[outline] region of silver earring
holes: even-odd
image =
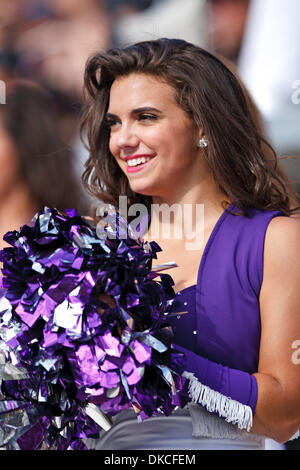
[[[206,139],[203,137],[199,140],[198,145],[198,146],[203,148],[208,146],[208,144],[207,139]]]

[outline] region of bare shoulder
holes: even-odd
[[[274,334],[285,335],[291,330],[291,336],[296,332],[299,337],[300,329],[299,313],[300,303],[300,223],[297,219],[286,217],[277,217],[272,219],[267,229],[265,243],[263,266],[263,280],[260,293],[260,309],[262,326],[265,330],[274,332],[271,336],[274,340]],[[292,340],[289,339],[291,345]],[[271,347],[269,343],[268,348]]]
[[[281,216],[279,216],[272,219],[269,224],[267,230],[266,235],[266,239],[275,243],[282,243],[285,241],[292,241],[294,240],[300,242],[300,218],[296,218]]]
[[[269,261],[277,266],[281,263],[291,261],[296,264],[300,265],[300,219],[298,218],[280,216],[272,219],[269,224],[266,232],[265,243],[265,262]]]

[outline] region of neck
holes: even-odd
[[[177,189],[175,188],[173,193],[165,197],[163,196],[156,196],[152,198],[154,207],[161,207],[164,205],[166,209],[174,207],[174,212],[176,209],[183,214],[193,208],[193,210],[202,208],[205,215],[205,223],[208,225],[223,212],[222,202],[226,200],[230,202],[226,194],[220,191],[210,175],[205,176],[202,180],[200,185],[198,180],[194,185],[191,185],[187,188],[181,187]],[[151,222],[159,223],[159,224],[163,223],[161,213],[152,210],[152,215]],[[170,224],[173,225],[180,223],[180,217],[176,221],[176,217],[170,217]]]
[[[197,184],[186,191],[177,192],[168,197],[153,197],[153,201],[151,211],[151,224],[143,238],[146,239],[156,240],[160,243],[162,239],[169,240],[178,245],[190,243],[192,239],[191,246],[198,246],[202,245],[206,234],[212,229],[218,219],[224,211],[221,203],[225,200],[230,202],[229,198],[217,188],[216,184],[213,184],[209,176],[207,181],[202,181],[202,185]]]

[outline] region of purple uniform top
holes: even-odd
[[[186,359],[185,368],[192,387],[189,391],[192,406],[188,406],[188,422],[185,414],[180,416],[174,413],[165,420],[153,418],[137,425],[135,416],[131,421],[127,416],[108,432],[103,445],[102,449],[143,449],[155,442],[155,448],[172,449],[176,448],[185,449],[203,448],[207,450],[211,437],[214,449],[220,449],[227,445],[231,448],[252,448],[251,439],[262,438],[251,433],[237,434],[241,430],[250,431],[257,401],[257,383],[253,372],[257,371],[260,339],[260,320],[259,297],[263,276],[263,261],[265,233],[270,220],[274,217],[284,215],[279,211],[265,211],[250,209],[247,216],[237,216],[224,212],[218,220],[205,247],[198,271],[197,285],[188,287],[177,293],[168,311],[174,314],[167,320],[175,329],[174,346],[185,353]],[[231,204],[227,210],[233,211],[237,209]],[[192,429],[185,427],[186,421],[190,427],[190,419],[192,423]],[[132,439],[134,439],[136,447],[132,447]],[[234,445],[240,438],[242,443]]]
[[[251,374],[257,371],[258,365],[261,326],[260,321],[259,295],[263,277],[263,263],[265,235],[267,227],[272,218],[285,215],[279,211],[265,211],[250,208],[246,216],[232,215],[225,211],[218,220],[210,236],[203,253],[198,272],[197,285],[188,287],[177,293],[172,306],[172,312],[189,311],[181,315],[174,315],[169,321],[175,328],[174,344],[216,363]],[[238,213],[238,209],[232,204],[226,210]],[[194,360],[196,355],[189,355],[188,360]]]

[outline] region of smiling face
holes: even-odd
[[[197,181],[201,172],[200,155],[201,151],[197,145],[199,138],[199,130],[181,107],[177,104],[173,87],[160,79],[149,75],[137,74],[132,74],[115,80],[111,88],[109,105],[106,117],[110,130],[109,148],[121,169],[128,178],[131,189],[138,193],[150,196],[169,197],[179,186],[190,185]]]

